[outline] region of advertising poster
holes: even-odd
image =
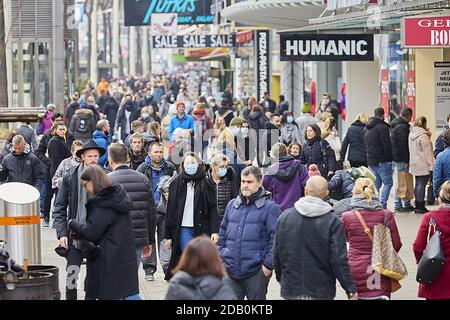
[[[450,111],[450,62],[435,62],[435,111],[436,121],[435,130],[443,129],[447,123],[447,117]]]
[[[416,113],[416,98],[415,77],[415,70],[408,70],[407,75],[407,107],[412,109],[413,111],[413,120],[415,119]]]
[[[384,109],[385,113],[385,117],[389,118],[390,113],[389,96],[389,70],[387,69],[381,69],[380,74],[380,104],[383,109]]]

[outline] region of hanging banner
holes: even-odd
[[[429,47],[450,47],[450,16],[432,16],[416,18],[417,17],[406,17],[401,19],[401,37],[402,47],[408,48]]]
[[[218,35],[190,35],[180,36],[158,35],[152,36],[152,41],[153,49],[180,48],[217,48],[236,47],[236,36],[233,34],[220,34]]]
[[[317,92],[316,85],[315,81],[311,81],[310,87],[311,95],[311,112],[314,116],[316,112],[317,100],[317,96],[316,98]]]
[[[213,6],[214,0],[203,0],[199,1],[195,0],[124,0],[125,26],[146,26],[151,25],[152,21],[151,20],[153,14],[167,13],[177,14],[178,25],[203,24],[213,24],[215,16],[212,14],[211,10]]]
[[[256,49],[255,51],[256,55],[255,61],[256,65],[255,69],[256,71],[256,80],[257,96],[258,102],[262,100],[265,92],[270,92],[270,79],[271,75],[270,64],[270,30],[256,30],[256,39],[255,43]]]
[[[445,128],[447,124],[447,117],[449,113],[450,109],[450,62],[435,62],[435,109],[436,123],[435,128],[436,130]]]
[[[280,33],[280,49],[281,61],[374,61],[374,39],[373,34],[316,34]]]
[[[346,118],[346,85],[344,82],[341,87],[341,105],[340,110],[342,118],[345,122]]]
[[[413,111],[413,120],[415,119],[416,113],[416,98],[415,77],[415,70],[408,70],[407,75],[407,107],[412,109]]]
[[[387,69],[381,69],[380,74],[380,104],[383,109],[384,109],[386,118],[389,118],[390,114],[389,93],[389,70]]]

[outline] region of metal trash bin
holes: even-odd
[[[45,265],[29,265],[28,267],[28,271],[31,272],[47,272],[52,274],[52,276],[50,280],[52,287],[52,300],[60,300],[61,296],[61,293],[59,287],[59,269],[57,266]]]
[[[52,296],[53,292],[51,279],[53,275],[49,272],[28,272],[28,278],[19,277],[14,285],[14,290],[8,290],[3,280],[4,273],[0,271],[0,300],[52,300]]]
[[[21,265],[26,257],[29,264],[37,265],[41,263],[41,245],[39,201],[40,193],[36,188],[30,185],[22,183],[11,182],[0,185],[0,241],[6,241],[5,248],[14,259]]]

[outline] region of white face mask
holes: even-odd
[[[233,136],[237,136],[239,134],[240,130],[240,128],[238,127],[232,127],[231,129],[230,127],[231,133],[232,131]]]

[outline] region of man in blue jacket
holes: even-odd
[[[272,275],[273,265],[272,251],[277,220],[282,210],[270,198],[270,194],[262,186],[262,173],[260,169],[253,166],[249,166],[241,172],[241,192],[239,196],[228,203],[220,229],[219,246],[220,254],[225,265],[227,275],[223,281],[230,286],[238,298],[242,300],[246,297],[250,300],[265,300],[266,298],[268,284]]]
[[[109,121],[105,119],[104,119],[97,121],[96,130],[93,134],[93,139],[98,146],[103,148],[106,151],[104,155],[100,157],[98,164],[102,167],[104,166],[108,159],[108,147],[111,142],[111,138],[109,134],[110,126]]]
[[[434,195],[438,198],[440,188],[442,184],[446,181],[450,180],[450,128],[444,132],[443,136],[443,140],[445,148],[442,152],[437,155],[436,161],[433,174],[433,187]]]
[[[195,128],[194,119],[189,115],[185,113],[185,106],[184,102],[179,101],[176,105],[177,107],[177,116],[172,117],[170,121],[169,128],[169,139],[171,144],[173,141],[173,132],[178,128],[187,129],[191,129],[192,131],[192,137],[195,130]]]

